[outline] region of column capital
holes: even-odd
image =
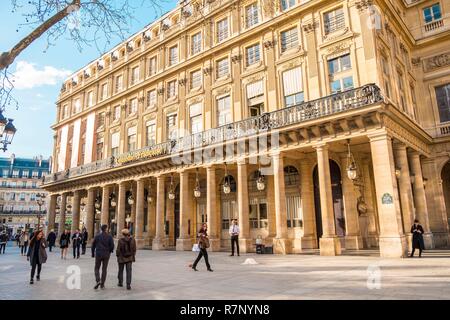
[[[236,159],[238,160],[236,161],[238,165],[246,165],[247,163],[247,159],[245,158],[238,158],[240,159]]]
[[[320,142],[322,143],[318,143],[312,146],[314,149],[319,150],[325,150],[329,149],[329,144],[325,142]]]
[[[393,148],[398,149],[405,149],[407,148],[406,144],[401,141],[397,140],[398,139],[394,139],[393,142]]]
[[[411,157],[415,158],[414,157],[416,158],[419,157],[420,159],[421,153],[413,149],[412,149],[408,151],[408,153]]]
[[[388,132],[384,131],[382,132],[377,132],[370,134],[367,135],[368,139],[369,137],[370,142],[384,140],[392,140],[393,138]]]

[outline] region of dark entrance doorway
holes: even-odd
[[[340,169],[336,162],[330,159],[330,171],[332,190],[333,207],[335,220],[335,228],[336,234],[340,237],[345,236],[345,221],[343,209],[343,197],[341,176]],[[317,164],[313,172],[314,194],[316,225],[317,237],[318,241],[323,234],[322,217],[320,199],[320,191],[319,184],[318,169]]]

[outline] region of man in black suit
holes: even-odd
[[[107,274],[107,269],[111,253],[113,253],[114,249],[114,242],[112,237],[107,231],[108,225],[101,225],[101,233],[95,236],[92,245],[92,257],[95,257],[95,266],[94,270],[96,281],[96,285],[93,289],[98,289],[99,285],[103,290]],[[100,265],[102,268],[102,273],[100,278]]]

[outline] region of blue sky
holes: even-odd
[[[66,75],[81,68],[91,61],[99,57],[101,53],[95,47],[86,47],[80,52],[74,43],[66,39],[60,38],[54,45],[48,48],[45,36],[29,46],[16,60],[9,70],[20,77],[14,90],[13,94],[19,104],[19,109],[8,107],[4,115],[9,118],[13,118],[18,130],[12,144],[5,153],[0,150],[0,157],[9,156],[13,153],[18,157],[33,157],[41,154],[46,158],[52,154],[53,142],[53,130],[49,127],[55,123],[56,115],[56,102],[62,82]],[[0,52],[7,51],[33,29],[27,26],[19,27],[25,20],[21,12],[12,13],[11,0],[1,1],[0,19],[1,23],[0,36]],[[137,9],[130,25],[130,35],[138,31],[154,20],[155,18],[175,7],[177,0],[164,0],[159,2],[162,7],[162,12],[156,12],[150,6]],[[121,39],[117,38],[111,43],[115,44],[121,42]],[[143,0],[135,0],[136,4],[140,4]]]

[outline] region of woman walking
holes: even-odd
[[[419,256],[420,258],[424,249],[424,242],[423,235],[424,231],[423,227],[419,224],[419,220],[415,219],[414,222],[413,226],[411,228],[411,232],[413,236],[411,257],[414,257],[415,249],[419,249]]]
[[[63,233],[61,234],[60,241],[61,255],[61,259],[66,259],[67,254],[70,242],[70,235],[69,230],[65,229]]]
[[[118,286],[123,288],[123,276],[124,268],[126,268],[126,280],[127,290],[131,290],[132,270],[132,263],[135,262],[136,248],[136,244],[135,239],[132,238],[128,229],[122,229],[122,235],[123,237],[119,240],[116,251],[116,254],[119,267],[118,276]]]
[[[42,230],[38,230],[33,237],[30,242],[30,246],[28,251],[27,258],[30,262],[31,268],[31,275],[30,284],[34,284],[34,277],[37,267],[37,273],[36,280],[40,282],[40,275],[43,262],[45,264],[47,259],[46,248],[47,244]]]
[[[210,266],[208,258],[207,247],[208,249],[210,245],[209,243],[209,239],[207,233],[207,225],[205,222],[202,226],[202,227],[198,233],[199,240],[198,243],[200,250],[200,251],[197,258],[192,266],[193,271],[198,271],[196,267],[201,258],[204,257],[207,268],[207,270],[211,272],[213,271]]]
[[[29,235],[27,231],[23,232],[22,232],[20,236],[20,242],[21,254],[22,256],[27,255],[27,251],[29,242]]]

